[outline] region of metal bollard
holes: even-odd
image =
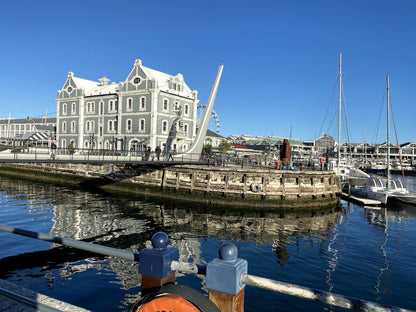
[[[219,253],[219,257],[208,263],[206,275],[206,285],[209,290],[209,299],[223,312],[240,312],[244,311],[244,288],[245,286],[242,282],[242,276],[246,274],[248,269],[248,264],[246,260],[237,258],[238,253],[237,248],[233,243],[225,243],[220,246]]]
[[[174,283],[175,279],[175,272],[171,270],[171,261],[179,261],[179,249],[176,247],[168,247],[169,239],[165,233],[159,232],[154,234],[151,240],[152,248],[146,248],[140,252],[139,259],[139,273],[142,274],[142,295],[147,293],[155,288],[160,287],[168,283]]]

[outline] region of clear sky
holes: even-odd
[[[338,98],[337,84],[339,52],[343,54],[343,86],[351,141],[377,143],[385,142],[385,85],[386,75],[390,74],[391,97],[400,143],[416,140],[416,0],[279,0],[235,1],[231,0],[121,1],[93,0],[51,1],[16,0],[0,2],[0,118],[7,118],[11,112],[13,118],[42,117],[48,107],[49,117],[56,117],[56,91],[62,88],[68,72],[72,71],[78,77],[96,81],[104,75],[117,83],[125,80],[133,67],[135,59],[140,58],[145,66],[174,75],[181,73],[190,88],[198,90],[201,103],[206,102],[219,65],[224,64],[223,74],[214,108],[220,120],[220,135],[227,136],[233,134],[290,137],[311,141],[325,132],[337,138],[337,120]],[[344,116],[341,140],[346,140]]]

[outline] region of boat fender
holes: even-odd
[[[198,291],[183,285],[168,284],[161,287],[156,291],[149,293],[137,301],[129,308],[128,312],[150,312],[159,311],[182,312],[220,312],[220,310],[204,295]]]
[[[256,192],[260,191],[260,187],[259,184],[255,183],[253,183],[250,185],[250,189],[252,192]]]

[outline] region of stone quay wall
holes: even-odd
[[[333,171],[292,171],[269,169],[255,169],[235,167],[213,167],[192,165],[184,166],[179,165],[166,167],[148,166],[133,167],[125,166],[64,164],[43,165],[13,165],[17,167],[51,173],[57,175],[70,175],[82,178],[84,184],[97,185],[101,188],[111,191],[127,190],[131,193],[155,196],[196,202],[215,203],[220,205],[278,207],[320,206],[335,203],[341,188],[340,181]]]

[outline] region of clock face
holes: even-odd
[[[141,82],[141,78],[140,77],[136,77],[135,79],[134,77],[134,84],[139,84]]]
[[[69,92],[71,92],[73,90],[72,87],[68,87],[67,90]]]

